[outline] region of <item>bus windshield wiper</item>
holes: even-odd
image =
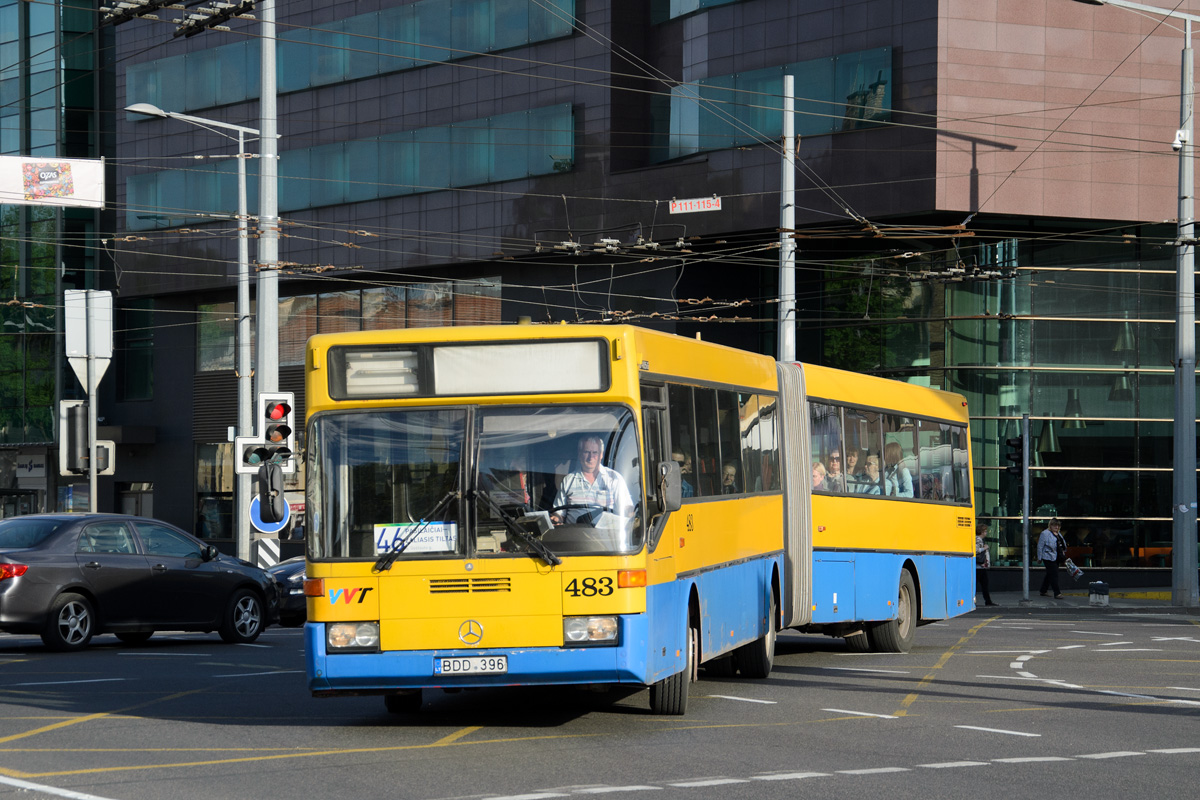
[[[378,573],[390,569],[396,558],[432,524],[451,500],[458,499],[460,495],[459,491],[455,488],[446,493],[420,521],[414,528],[398,541],[394,541],[390,549],[380,557],[372,568],[372,573]]]
[[[522,528],[501,506],[494,501],[486,490],[478,489],[473,494],[485,502],[501,519],[509,531],[526,544],[549,565],[554,566],[562,564],[562,559],[555,554],[545,543]]]

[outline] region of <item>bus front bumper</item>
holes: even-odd
[[[581,684],[647,684],[645,615],[621,616],[619,644],[606,646],[463,649],[335,653],[327,652],[324,623],[305,624],[306,661],[309,689],[317,696],[382,693],[399,689]],[[507,671],[503,673],[446,675],[435,673],[435,660],[444,659],[503,656],[507,658]]]

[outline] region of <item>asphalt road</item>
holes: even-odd
[[[645,692],[542,688],[429,693],[418,716],[390,716],[378,697],[313,700],[304,689],[299,630],[271,628],[255,645],[224,645],[216,635],[157,635],[145,646],[130,647],[104,635],[82,654],[50,654],[35,637],[0,636],[0,797],[148,799],[171,798],[507,798],[655,797],[664,800],[797,797],[1046,798],[1058,795],[1116,799],[1192,797],[1200,774],[1200,619],[1155,612],[1050,614],[1003,608],[921,628],[912,654],[851,654],[840,640],[790,634],[780,636],[775,671],[767,681],[704,677],[694,686],[687,717],[649,715]]]

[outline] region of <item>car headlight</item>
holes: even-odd
[[[379,649],[380,631],[378,622],[340,622],[327,624],[327,650],[332,651],[375,651]]]
[[[591,617],[564,617],[564,646],[599,645],[617,645],[618,631],[618,618],[614,616],[595,616]]]

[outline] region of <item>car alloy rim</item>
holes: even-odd
[[[247,596],[240,600],[235,610],[235,627],[242,636],[249,636],[256,632],[260,623],[260,619],[257,601],[252,597]]]
[[[84,640],[90,629],[90,619],[85,608],[77,602],[71,602],[64,606],[59,616],[59,626],[61,638],[69,644],[74,644]]]

